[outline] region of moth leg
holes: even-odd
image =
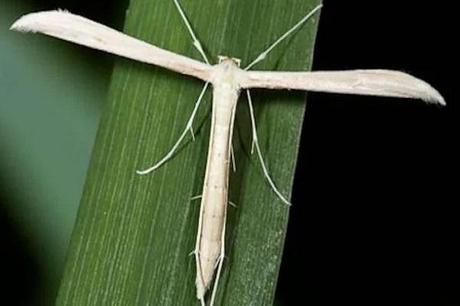
[[[193,141],[195,141],[195,137],[194,133],[193,126],[190,126],[189,130]]]
[[[179,138],[168,153],[158,162],[153,166],[147,169],[143,170],[136,170],[137,174],[144,175],[154,171],[160,167],[171,158],[190,129],[193,123],[193,121],[196,115],[204,95],[209,85],[209,82],[206,82],[195,104],[194,108],[185,128]]]
[[[231,143],[230,151],[230,155],[232,166],[232,168],[233,172],[236,172],[236,161],[234,153],[233,145]]]
[[[178,1],[179,0],[174,0],[174,3],[188,31],[191,36],[193,41],[193,45],[198,51],[206,63],[209,64],[209,61],[202,47],[202,45],[196,36],[190,24],[190,23]]]
[[[286,205],[292,205],[281,193],[277,188],[269,174],[269,173],[262,155],[258,141],[255,118],[254,113],[251,96],[249,90],[246,90],[250,116],[251,120],[252,129],[253,145],[257,154],[259,160],[262,167],[263,172],[270,186],[275,193]]]
[[[202,198],[202,195],[196,195],[198,196],[194,196],[189,199],[192,201],[197,200]]]
[[[322,4],[321,4],[317,6],[298,22],[290,29],[281,36],[271,45],[256,57],[256,59],[252,61],[249,65],[244,68],[244,70],[248,70],[258,63],[264,60],[269,53],[279,44],[295,31],[307,21],[318,11],[322,8]]]

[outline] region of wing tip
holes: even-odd
[[[439,105],[444,107],[445,105],[446,107],[446,102],[444,98],[439,92],[435,91],[435,95],[434,93],[427,102]]]
[[[421,94],[418,98],[419,98],[428,103],[437,105],[442,106],[446,106],[446,102],[444,98],[440,93],[439,91],[438,91],[429,84],[425,82],[424,83],[425,87],[425,91],[424,89]]]
[[[410,97],[422,100],[429,104],[433,104],[441,106],[445,106],[446,102],[443,96],[432,86],[427,82],[412,75],[405,72],[399,71],[391,71],[390,69],[389,73],[393,73],[397,77],[397,81],[405,84],[407,90],[412,93],[408,96]]]
[[[23,15],[12,24],[9,29],[14,31],[23,32],[33,32],[32,28],[30,25],[31,21],[29,20],[34,19],[34,15],[37,13],[30,13],[32,14]]]
[[[61,9],[57,9],[57,10],[37,12],[27,14],[22,16],[18,19],[10,26],[10,30],[21,32],[29,32],[33,33],[40,32],[47,21],[55,19],[54,17],[65,15],[69,15],[70,13],[69,11]]]

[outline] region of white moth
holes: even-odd
[[[289,204],[288,200],[278,191],[269,175],[259,148],[254,115],[249,88],[292,89],[297,90],[421,99],[427,102],[444,105],[445,101],[441,95],[427,83],[410,75],[401,72],[386,70],[366,70],[307,72],[285,72],[247,71],[265,58],[270,51],[289,35],[309,19],[321,6],[317,7],[282,36],[244,69],[239,69],[239,60],[227,57],[220,57],[218,65],[210,65],[205,54],[177,0],[173,0],[193,39],[193,43],[204,59],[205,63],[162,49],[80,16],[74,15],[66,11],[53,11],[34,13],[23,16],[12,25],[11,29],[26,32],[39,32],[65,40],[171,70],[203,80],[205,84],[184,131],[169,153],[154,166],[137,173],[146,174],[155,170],[169,159],[189,130],[192,131],[192,123],[204,94],[209,84],[213,85],[212,121],[205,177],[201,202],[199,223],[195,249],[197,298],[205,305],[205,295],[216,274],[210,304],[213,305],[224,258],[225,222],[227,213],[229,168],[232,152],[231,143],[236,107],[241,90],[246,90],[253,130],[253,144],[268,182],[272,189],[282,201]]]

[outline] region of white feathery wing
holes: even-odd
[[[91,20],[71,13],[67,11],[57,10],[27,14],[16,21],[11,27],[11,29],[23,32],[37,32],[89,47],[146,63],[151,64],[184,74],[189,75],[208,81],[211,66],[184,56],[162,49]]]
[[[248,71],[241,83],[242,88],[258,88],[289,89],[346,94],[351,94],[421,99],[430,103],[438,103],[445,106],[445,101],[438,91],[424,81],[402,72],[389,70],[349,70],[345,71],[327,71],[305,72],[280,72]]]
[[[29,14],[22,17],[13,24],[11,29],[26,32],[38,32],[97,49],[139,61],[159,66],[174,71],[199,78],[205,81],[212,82],[212,66],[152,45],[80,16],[74,15],[66,11],[50,11]],[[240,70],[240,88],[256,88],[289,89],[324,92],[395,97],[421,99],[427,102],[445,104],[443,97],[432,87],[427,83],[406,73],[388,70],[360,70],[338,71],[293,72],[246,71]]]

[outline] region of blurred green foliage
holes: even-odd
[[[0,5],[0,185],[2,219],[12,224],[17,236],[26,241],[32,260],[39,263],[38,275],[23,275],[35,278],[37,296],[24,297],[24,303],[51,304],[54,300],[64,261],[65,253],[75,218],[100,112],[100,107],[105,98],[108,83],[107,62],[102,68],[89,61],[92,53],[77,52],[73,46],[43,36],[25,35],[8,30],[11,23],[21,15],[34,10],[34,7],[24,5],[16,0],[1,0]]]

